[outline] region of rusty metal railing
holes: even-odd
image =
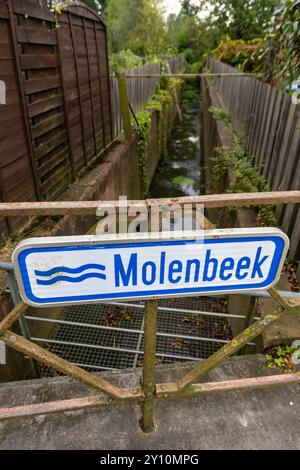
[[[255,338],[272,325],[288,315],[300,314],[300,298],[285,297],[274,288],[270,288],[268,292],[277,303],[277,309],[271,314],[258,320],[207,359],[199,363],[189,372],[173,383],[155,383],[155,359],[157,328],[157,299],[145,301],[144,320],[145,324],[144,339],[144,364],[140,387],[120,388],[101,378],[90,373],[50,352],[31,341],[11,331],[13,324],[24,315],[29,307],[20,301],[10,313],[0,322],[0,338],[6,345],[91,387],[102,394],[81,398],[0,409],[0,419],[37,415],[131,402],[141,403],[142,407],[141,427],[146,434],[154,432],[154,404],[156,399],[179,398],[220,392],[253,390],[278,385],[282,385],[300,382],[300,372],[270,376],[231,380],[219,382],[196,383],[210,371],[227,358],[245,347],[247,343]],[[156,200],[134,201],[134,205],[148,205],[185,204],[185,203],[196,204],[202,203],[207,207],[238,207],[248,205],[300,203],[300,191],[284,192],[213,195]],[[107,202],[54,202],[32,203],[0,203],[0,216],[35,215],[56,215],[94,213],[100,207],[104,208]]]

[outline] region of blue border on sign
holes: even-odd
[[[263,288],[270,285],[276,278],[279,265],[285,244],[283,239],[279,236],[261,237],[245,237],[227,238],[196,240],[183,240],[143,242],[133,242],[105,244],[75,246],[40,247],[24,249],[18,256],[18,261],[25,292],[28,299],[33,302],[40,304],[52,303],[75,302],[93,300],[98,300],[141,297],[150,297],[164,295],[212,292],[237,290],[246,290]],[[126,248],[138,248],[156,246],[184,245],[193,243],[196,244],[201,244],[255,242],[261,241],[272,241],[275,245],[275,250],[268,278],[262,283],[242,285],[237,284],[224,286],[191,288],[169,289],[153,290],[133,292],[75,296],[69,297],[45,298],[41,299],[35,296],[32,292],[28,273],[26,265],[26,259],[29,254],[34,253],[92,250],[99,249],[111,249],[115,248],[119,249]]]

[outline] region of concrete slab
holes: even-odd
[[[139,427],[140,409],[137,405],[124,405],[35,417],[0,421],[0,449],[107,449],[111,450],[124,449],[170,449],[174,450],[217,449],[300,449],[299,425],[300,421],[300,385],[244,393],[231,393],[176,400],[164,400],[157,402],[155,407],[156,433],[147,437],[142,434]],[[70,379],[63,377],[4,384],[0,386],[0,406],[7,406],[83,396],[95,392]],[[262,355],[230,358],[220,367],[211,372],[207,379],[217,381],[232,378],[266,375],[274,372],[264,368],[265,362]],[[189,363],[157,367],[157,380],[163,382],[171,381],[187,372],[193,366]],[[139,383],[141,370],[133,370],[101,374],[120,386],[134,386]]]
[[[294,339],[300,339],[300,315],[287,315],[282,319],[275,323],[265,330],[262,335],[264,348],[268,348],[273,346],[286,344],[287,345],[291,345]],[[258,316],[264,318],[268,315],[274,313],[278,307],[278,303],[272,299],[268,298],[260,298],[258,301]],[[290,291],[290,285],[285,272],[282,272],[280,279],[276,286],[277,290]]]

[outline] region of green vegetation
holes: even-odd
[[[210,107],[209,110],[209,111],[213,116],[215,120],[225,122],[229,127],[230,125],[231,130],[233,130],[232,126],[232,122],[231,115],[228,111],[223,108]]]
[[[273,16],[266,35],[267,43],[263,56],[264,60],[264,71],[269,82],[279,84],[286,88],[291,86],[295,80],[299,80],[300,72],[300,4],[299,0],[287,0],[281,3],[281,6],[277,8],[276,12]]]
[[[265,356],[268,362],[268,367],[272,369],[277,368],[281,368],[289,372],[294,372],[294,368],[292,360],[292,356],[294,352],[299,350],[296,348],[292,348],[288,345],[276,346],[278,347],[271,348]],[[297,356],[300,357],[300,350]]]
[[[217,108],[211,107],[210,111],[213,115],[215,119],[225,122],[228,126],[234,137],[234,145],[229,148],[216,148],[214,154],[211,158],[212,164],[212,176],[215,181],[219,181],[226,180],[226,177],[230,171],[230,182],[226,192],[230,193],[253,192],[259,192],[270,191],[268,184],[263,175],[261,175],[258,168],[253,165],[253,159],[247,153],[243,147],[241,139],[236,136],[233,129],[231,117],[227,111],[221,108]],[[273,211],[273,207],[269,206],[257,206],[255,209],[257,213],[257,222],[259,226],[276,226],[277,222]],[[225,209],[232,211],[232,208]]]
[[[263,36],[273,14],[274,10],[278,3],[277,0],[202,0],[200,3],[201,9],[208,11],[208,16],[204,22],[205,26],[205,30],[211,43],[217,45],[223,37],[228,36],[234,39],[248,41]]]
[[[104,9],[103,16],[108,28],[110,52],[115,53],[125,49],[130,49],[134,54],[143,56],[157,54],[165,52],[167,48],[166,31],[163,15],[163,12],[160,0],[128,0],[124,1],[116,0],[107,0],[106,5]]]
[[[168,56],[184,53],[187,60],[189,72],[197,72],[202,69],[208,57],[214,57],[246,72],[262,73],[267,82],[278,85],[290,92],[294,81],[298,80],[300,75],[300,0],[289,0],[283,1],[269,0],[182,0],[179,14],[164,15],[164,4],[162,0],[81,0],[90,8],[100,13],[107,26],[110,54],[117,54],[111,58],[113,68],[138,66],[145,61],[162,59]],[[52,4],[55,9],[59,1],[53,0]]]
[[[229,36],[226,36],[220,43],[216,49],[212,51],[212,56],[217,59],[239,69],[241,71],[253,73],[260,72],[264,63],[262,56],[264,50],[266,46],[266,41],[259,39],[254,39],[249,41],[245,41],[241,39],[232,40]]]
[[[147,164],[149,152],[149,135],[151,127],[151,112],[155,109],[158,113],[158,144],[161,154],[161,162],[163,163],[167,157],[167,144],[170,127],[172,123],[172,118],[174,110],[174,86],[177,91],[181,87],[182,81],[174,78],[162,80],[156,91],[155,95],[147,104],[144,111],[137,114],[136,116],[138,123],[138,127],[134,119],[132,119],[132,125],[135,126],[139,136],[138,140],[139,150],[139,156],[140,172],[142,176],[144,197],[147,197],[149,184],[147,177]]]
[[[139,165],[140,173],[142,177],[143,191],[143,195],[146,199],[147,196],[149,183],[147,177],[147,163],[149,152],[149,137],[151,126],[151,115],[148,111],[144,111],[137,114],[137,118],[139,125],[137,130],[138,132]],[[132,125],[136,124],[134,120],[132,120]]]
[[[172,183],[173,183],[180,186],[189,186],[193,185],[193,180],[184,176],[178,175],[180,176],[177,176],[172,179]]]

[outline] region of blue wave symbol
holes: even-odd
[[[55,276],[49,279],[37,279],[36,281],[38,285],[52,285],[56,283],[61,282],[79,283],[87,279],[91,278],[106,279],[106,275],[99,272],[94,272],[82,274],[81,276],[75,277],[71,277],[64,274],[80,274],[86,271],[91,269],[99,271],[105,271],[106,269],[104,265],[98,264],[87,264],[81,266],[77,268],[71,268],[63,266],[55,267],[47,271],[35,270],[35,275],[38,277],[48,277]]]
[[[55,267],[51,269],[46,271],[42,271],[36,270],[35,271],[36,276],[41,277],[48,277],[53,275],[54,274],[64,272],[62,273],[74,274],[78,274],[89,269],[94,269],[102,271],[106,271],[106,267],[100,264],[87,264],[81,266],[77,268],[70,268],[63,266]]]

